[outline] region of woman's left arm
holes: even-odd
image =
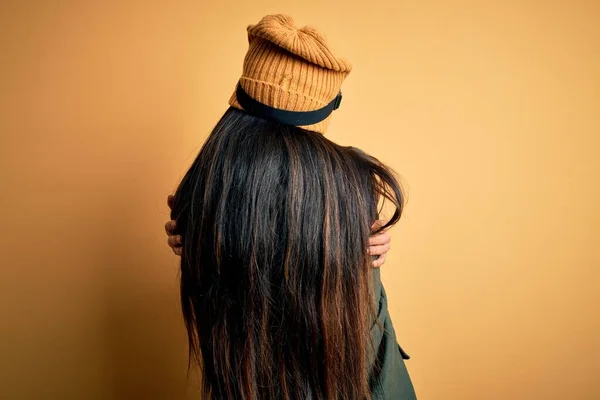
[[[370,237],[368,251],[371,256],[378,256],[372,263],[373,268],[380,268],[385,262],[386,256],[391,247],[391,237],[390,233],[386,231],[382,231],[377,234]],[[165,230],[168,236],[167,242],[169,246],[176,255],[180,256],[183,243],[183,239],[181,235],[177,235],[174,233],[176,229],[176,221],[170,220],[165,225]],[[174,201],[174,195],[169,195],[167,201],[170,210],[171,209]],[[374,230],[381,222],[377,221],[373,226]]]

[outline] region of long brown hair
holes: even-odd
[[[386,227],[398,221],[402,210],[403,195],[393,174],[378,161],[356,149],[337,145],[320,134],[254,117],[231,107],[216,126],[177,189],[172,215],[184,240],[181,262],[181,304],[189,339],[190,358],[202,366],[204,396],[217,399],[362,399],[370,397],[366,360],[369,349],[369,329],[374,320],[370,259],[367,251],[370,228],[377,215],[377,204],[383,196],[394,204],[395,210]]]

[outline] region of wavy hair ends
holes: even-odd
[[[320,134],[254,117],[231,107],[216,126],[178,187],[171,217],[177,221],[178,233],[185,237],[181,260],[181,304],[189,341],[190,358],[202,367],[204,396],[217,399],[370,399],[366,364],[370,329],[375,317],[372,295],[371,262],[367,249],[372,224],[377,217],[377,204],[382,196],[392,201],[396,210],[388,225],[395,223],[402,213],[403,196],[394,175],[375,159],[354,148],[338,146]]]

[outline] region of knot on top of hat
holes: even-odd
[[[326,38],[314,28],[309,26],[298,28],[294,25],[294,21],[290,16],[279,14],[266,16],[257,24],[248,26],[248,32],[249,38],[256,37],[266,40],[291,53],[321,67],[338,72],[350,72],[352,68],[351,63],[342,58],[335,56],[328,47]]]

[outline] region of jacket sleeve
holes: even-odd
[[[416,399],[414,389],[405,365],[404,360],[410,358],[398,343],[388,309],[386,293],[380,278],[380,272],[377,268],[373,273],[373,284],[374,298],[376,303],[377,319],[373,324],[370,331],[371,345],[368,357],[369,367],[369,379],[373,399],[386,399],[409,400]]]

